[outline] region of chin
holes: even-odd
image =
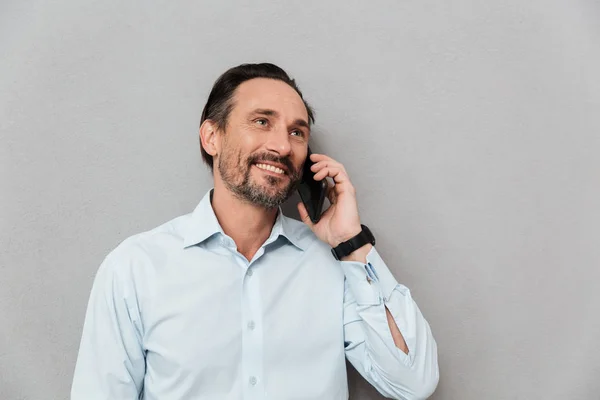
[[[265,198],[269,198],[273,200],[278,199],[283,199],[282,203],[290,197],[290,189],[286,184],[285,186],[279,185],[274,186],[267,184],[255,184],[255,190],[258,189],[257,191],[261,193],[260,197]]]
[[[279,177],[277,176],[269,175],[267,176],[262,176],[252,179],[256,185],[260,186],[266,190],[270,189],[277,190],[283,188],[289,184],[289,180],[287,176],[288,175]]]

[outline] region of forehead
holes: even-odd
[[[271,109],[277,111],[287,118],[294,119],[301,118],[308,121],[308,116],[306,108],[302,100],[296,91],[286,83],[275,79],[259,78],[255,78],[242,83],[238,87],[234,95],[234,107],[233,112],[239,112],[246,113],[256,109]]]

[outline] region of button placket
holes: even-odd
[[[260,285],[261,285],[261,276],[254,271],[256,267],[252,261],[252,267],[245,266],[245,278],[242,282],[241,310],[242,310],[241,320],[242,333],[242,371],[247,383],[244,386],[244,399],[262,399],[264,396],[264,388],[260,378],[263,373],[263,337],[261,325],[262,319],[262,311]]]

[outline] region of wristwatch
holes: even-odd
[[[341,243],[336,247],[331,249],[333,255],[336,260],[340,260],[360,248],[367,244],[375,245],[375,238],[372,233],[367,226],[361,224],[362,231],[357,235],[347,241]]]

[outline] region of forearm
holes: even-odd
[[[388,308],[387,309],[387,305],[385,309],[386,311],[386,316],[389,328],[391,333],[394,340],[395,345],[406,354],[408,354],[408,348],[404,339]]]
[[[344,271],[348,287],[345,302],[345,328],[346,354],[349,359],[367,380],[389,397],[403,399],[419,399],[427,397],[436,387],[438,378],[437,347],[428,324],[414,301],[408,288],[398,283],[377,252],[373,247],[369,246],[343,260],[342,267]]]
[[[385,309],[387,321],[389,326],[390,331],[392,335],[395,345],[406,354],[408,354],[408,348],[402,334],[389,310],[386,305]],[[367,256],[373,247],[371,244],[368,244],[356,250],[348,256],[343,258],[342,261],[353,261],[362,263],[367,264]]]

